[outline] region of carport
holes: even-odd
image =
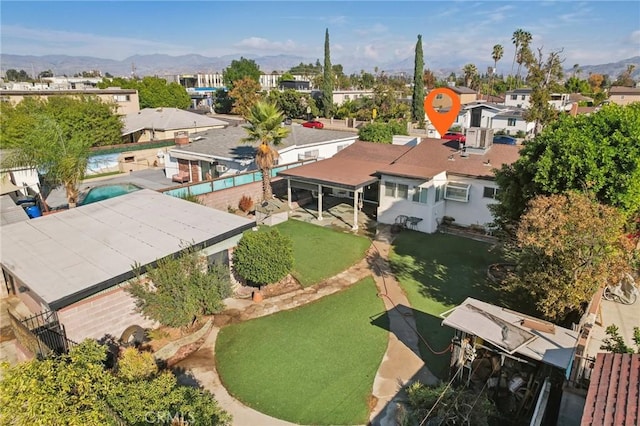
[[[385,167],[407,152],[411,147],[400,145],[387,145],[358,141],[345,148],[332,157],[324,160],[279,172],[277,175],[287,180],[287,200],[290,209],[292,205],[292,188],[296,188],[317,191],[318,197],[318,220],[323,220],[322,211],[323,188],[328,188],[338,191],[338,194],[353,198],[353,206],[354,212],[352,230],[358,231],[358,216],[363,204],[365,190],[378,183],[378,178],[374,175],[376,171]]]

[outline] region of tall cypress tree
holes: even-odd
[[[415,51],[414,80],[412,99],[412,121],[418,122],[420,127],[422,128],[424,124],[424,97],[425,95],[423,78],[424,66],[423,52],[421,35],[418,35],[418,39],[416,44]]]
[[[328,119],[331,115],[333,107],[333,87],[334,89],[333,72],[330,57],[329,38],[328,27],[325,34],[324,57],[324,68],[322,88],[322,101],[324,117]]]

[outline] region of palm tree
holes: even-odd
[[[473,64],[470,63],[465,65],[462,70],[464,74],[465,86],[470,87],[473,81],[475,76],[478,74],[477,67]]]
[[[516,77],[516,86],[518,83],[519,78],[520,80],[520,75],[522,64],[527,61],[527,56],[530,56],[529,45],[532,39],[532,36],[530,32],[523,31],[521,34],[520,44],[520,48],[517,54],[517,59],[518,67]]]
[[[497,62],[501,59],[502,59],[504,53],[503,46],[499,44],[493,45],[492,58],[494,61],[494,67],[493,72],[491,76],[491,81],[490,86],[489,95],[493,95],[493,85],[496,72],[497,68]]]
[[[279,145],[289,132],[288,128],[282,126],[283,118],[282,112],[273,104],[262,101],[258,101],[250,110],[247,119],[249,125],[245,128],[247,132],[248,136],[241,141],[246,142],[258,142],[255,161],[257,166],[262,171],[262,179],[263,201],[269,201],[272,197],[271,178],[271,171],[275,163],[279,156],[278,151],[273,147]]]
[[[512,38],[512,42],[515,46],[514,57],[513,56],[512,66],[511,70],[510,75],[513,75],[514,68],[517,56],[518,56],[519,49],[522,39],[523,33],[524,35],[524,30],[520,29],[518,29],[513,33]]]
[[[2,168],[31,167],[37,168],[53,186],[60,184],[64,187],[69,207],[75,207],[78,201],[79,191],[78,186],[86,171],[92,140],[80,135],[68,138],[63,136],[60,126],[56,120],[49,116],[42,114],[36,114],[32,123],[31,130],[25,134],[20,145],[11,147],[3,157],[1,163]]]

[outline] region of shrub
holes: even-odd
[[[515,137],[516,136],[518,138],[522,138],[526,137],[526,133],[524,131],[520,130],[516,133]]]
[[[238,206],[240,210],[246,213],[250,212],[253,208],[254,207],[254,203],[251,197],[244,195],[243,195],[239,202]]]
[[[146,317],[172,327],[182,327],[195,323],[200,317],[217,313],[225,307],[222,300],[231,295],[231,287],[229,271],[226,266],[215,264],[207,266],[206,259],[191,249],[176,258],[170,257],[159,260],[155,268],[149,268],[144,276],[139,266],[134,267],[136,277],[126,290],[136,298],[136,305],[140,312]]]
[[[293,269],[293,244],[290,238],[281,234],[278,230],[273,228],[263,232],[249,231],[245,233],[234,251],[233,259],[235,271],[251,284],[263,285],[276,282],[285,277]]]

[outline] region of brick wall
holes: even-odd
[[[243,195],[249,196],[257,205],[262,199],[262,182],[255,182],[253,183],[239,186],[205,194],[198,197],[204,205],[221,210],[226,211],[230,207],[237,210],[239,202]],[[272,190],[275,196],[286,197],[287,189],[287,184],[285,179],[275,177],[272,181]]]
[[[85,299],[58,311],[59,320],[64,324],[68,338],[79,343],[86,338],[100,339],[108,333],[118,339],[126,328],[132,325],[138,325],[144,328],[159,326],[155,322],[144,318],[135,311],[135,303],[133,297],[121,288]]]

